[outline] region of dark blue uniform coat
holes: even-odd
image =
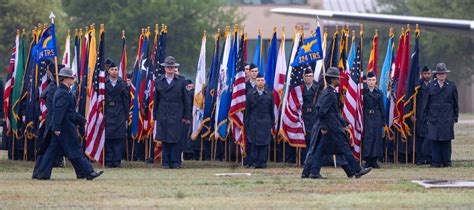
[[[320,136],[320,130],[324,129],[329,132],[324,137],[329,139],[327,143],[324,150],[324,154],[339,154],[343,152],[342,150],[350,149],[344,129],[348,124],[342,117],[339,111],[338,104],[338,93],[332,86],[328,86],[327,88],[322,91],[319,97],[316,105],[317,119],[313,127],[309,153],[313,153],[315,150],[318,143],[317,140]]]
[[[431,82],[428,86],[424,101],[423,118],[427,125],[427,131],[425,137],[427,139],[435,141],[445,141],[454,139],[454,123],[458,121],[459,110],[458,107],[458,95],[456,86],[453,82],[446,80],[444,86],[441,88],[437,81]]]
[[[126,125],[129,115],[130,94],[130,90],[126,82],[119,78],[115,86],[113,86],[110,80],[107,80],[105,87],[106,91],[105,92],[105,134],[107,139],[122,139],[126,137]]]
[[[310,139],[312,129],[315,123],[317,116],[317,114],[315,110],[316,106],[317,97],[318,97],[319,86],[317,82],[313,82],[313,83],[309,89],[304,85],[303,86],[303,103],[302,107],[303,111],[303,117],[306,133],[307,139]]]
[[[247,98],[245,118],[245,123],[247,126],[247,137],[249,142],[258,146],[266,145],[270,144],[272,137],[272,129],[275,123],[275,117],[273,109],[274,105],[273,95],[266,87],[260,96],[256,88],[248,94]]]
[[[185,119],[189,120],[191,115],[189,98],[187,93],[186,84],[184,78],[175,75],[171,83],[169,85],[164,74],[157,79],[155,83],[154,110],[154,119],[156,120],[157,132],[157,140],[167,143],[176,143],[180,142],[183,135],[183,127],[182,120]]]
[[[83,157],[83,152],[81,142],[78,135],[77,125],[84,126],[86,121],[84,117],[77,112],[76,111],[76,102],[75,98],[68,87],[63,84],[61,84],[56,91],[54,95],[54,104],[53,113],[52,130],[62,132],[57,137],[63,149],[69,159],[79,158]]]
[[[364,136],[362,144],[362,149],[363,157],[383,157],[383,129],[385,120],[384,111],[383,96],[380,90],[375,88],[372,92],[369,88],[365,88],[363,92],[363,107],[364,129]]]

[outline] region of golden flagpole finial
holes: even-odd
[[[76,27],[75,32],[75,36],[76,36],[80,35],[78,33],[78,29]]]
[[[105,25],[104,24],[100,24],[100,30],[103,31],[105,30]]]
[[[70,36],[70,30],[68,28],[67,32],[67,36]]]
[[[155,24],[155,28],[154,32],[157,33],[159,33],[159,24]]]
[[[22,35],[25,35],[26,34],[26,30],[24,29],[22,29]]]
[[[125,37],[125,30],[122,30],[122,39],[126,38]]]
[[[214,38],[216,39],[214,40],[218,40],[219,36],[220,36],[221,30],[222,29],[218,28]]]
[[[394,29],[395,28],[391,27],[390,28],[389,36],[393,36],[394,34]]]
[[[375,29],[375,30],[374,34],[377,35],[378,35],[378,29]]]

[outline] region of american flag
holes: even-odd
[[[99,34],[100,38],[99,51],[95,68],[93,75],[92,82],[92,86],[90,90],[90,95],[86,134],[87,139],[86,148],[85,152],[88,157],[96,161],[98,161],[102,164],[104,162],[103,157],[105,138],[105,120],[103,111],[105,98],[105,82],[104,59],[104,32],[102,28]]]
[[[343,111],[343,117],[348,121],[351,126],[350,130],[351,134],[350,141],[353,153],[356,158],[360,158],[360,149],[361,141],[363,130],[363,111],[362,107],[363,103],[363,84],[361,81],[361,47],[359,43],[350,73],[347,89],[345,96]]]
[[[240,41],[239,51],[237,61],[235,79],[233,88],[232,93],[232,98],[230,107],[229,112],[229,117],[232,122],[232,134],[233,132],[235,142],[241,146],[241,152],[244,157],[245,155],[246,141],[244,127],[244,115],[246,104],[246,88],[245,79],[244,64],[243,62],[245,49],[244,45],[246,40],[245,39],[244,34],[242,34]]]
[[[39,66],[39,70],[40,78],[41,82],[39,90],[39,95],[41,96],[44,91],[45,91],[49,84],[48,78],[46,72],[46,65],[44,61],[43,60]],[[41,97],[40,98],[40,113],[41,111],[40,118],[40,123],[39,127],[41,128],[43,125],[45,121],[47,113],[47,109],[45,100]]]
[[[5,85],[4,100],[3,98],[4,104],[4,109],[6,126],[7,134],[8,135],[10,134],[11,126],[9,118],[10,110],[10,99],[12,90],[14,83],[14,79],[13,75],[15,63],[16,49],[16,47],[12,47],[14,48],[11,51],[11,57],[9,63],[7,79]]]
[[[303,99],[302,95],[303,89],[303,77],[304,69],[300,66],[293,68],[290,66],[291,71],[289,80],[290,80],[285,89],[288,91],[284,95],[282,108],[281,119],[280,135],[282,135],[283,139],[289,143],[293,147],[305,147],[305,134],[304,123],[302,115],[302,109]],[[299,33],[295,36],[295,40],[290,58],[291,61],[293,61],[302,43]]]

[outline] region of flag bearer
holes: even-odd
[[[415,123],[415,127],[416,143],[415,145],[416,149],[416,164],[418,165],[427,164],[431,164],[431,142],[424,138],[427,130],[427,126],[423,119],[423,103],[424,103],[423,99],[427,92],[428,85],[431,81],[432,75],[431,70],[427,66],[423,66],[425,67],[421,70],[421,78],[418,84],[419,86],[418,92],[416,96],[416,115],[411,117]]]
[[[248,65],[249,71],[248,76],[248,80],[246,76],[246,83],[245,81],[246,87],[246,95],[247,99],[246,99],[248,102],[248,95],[255,89],[257,76],[259,72],[258,67],[253,63],[252,63]],[[245,148],[247,156],[245,158],[244,162],[244,166],[248,168],[253,167],[252,155],[252,149],[253,147],[251,142],[249,142],[248,138],[246,135],[247,141],[246,148]],[[248,128],[247,127],[244,129],[248,130]]]
[[[428,85],[427,92],[425,96],[423,114],[423,119],[427,124],[427,131],[425,135],[425,138],[432,143],[432,158],[431,167],[451,167],[451,142],[454,138],[454,124],[458,122],[458,95],[456,85],[447,79],[447,73],[450,72],[444,63],[438,63],[434,72],[436,79]]]
[[[130,88],[127,83],[127,82],[118,76],[118,67],[112,60],[109,64],[107,80],[105,84],[105,157],[105,166],[110,168],[121,167],[121,162],[123,155],[124,142],[126,139],[127,124],[129,111],[130,97]]]
[[[57,155],[58,151],[62,149],[72,164],[74,168],[78,179],[86,179],[91,180],[100,176],[103,172],[96,172],[85,156],[82,147],[78,134],[78,126],[84,126],[86,119],[76,111],[76,103],[75,98],[70,88],[75,83],[75,77],[69,68],[66,67],[61,69],[59,76],[60,85],[57,89],[54,95],[53,109],[49,111],[53,111],[52,128],[54,134],[50,144],[45,153],[37,175],[35,179],[50,179],[54,159]]]
[[[248,129],[246,130],[248,141],[252,146],[252,150],[251,154],[254,168],[266,168],[266,165],[268,157],[268,147],[272,138],[272,128],[274,127],[275,117],[273,109],[274,105],[273,95],[269,89],[265,87],[265,80],[262,74],[258,74],[256,78],[256,88],[247,95],[247,104],[245,116],[245,123]]]
[[[338,91],[337,93],[336,88],[340,83],[340,73],[338,69],[332,66],[326,73],[325,78],[329,86],[321,92],[321,94],[318,99],[315,110],[319,114],[313,128],[310,147],[307,155],[304,169],[302,173],[302,178],[324,179],[320,172],[324,155],[331,154],[340,154],[349,163],[343,168],[349,178],[354,176],[358,178],[370,172],[372,168],[361,168],[356,160],[355,160],[344,130],[349,128],[348,124],[342,117],[339,111]]]
[[[300,161],[304,163],[306,155],[307,148],[309,148],[311,134],[312,128],[316,120],[317,114],[316,116],[315,107],[316,103],[319,93],[319,85],[314,79],[314,75],[312,69],[308,64],[304,71],[304,78],[303,99],[303,103],[302,107],[303,111],[303,117],[305,128],[305,135],[306,149],[304,149],[301,155],[302,161]]]
[[[367,87],[363,91],[363,107],[364,129],[364,137],[362,143],[362,153],[363,157],[366,162],[365,167],[379,168],[377,160],[383,156],[383,128],[385,123],[384,114],[383,93],[376,87],[377,79],[373,72],[369,72],[367,75]]]
[[[162,167],[166,169],[173,168],[181,168],[180,159],[180,145],[184,130],[183,129],[183,124],[190,124],[191,113],[189,97],[187,92],[185,79],[175,74],[175,68],[179,66],[179,64],[175,62],[175,58],[169,55],[161,65],[165,67],[165,74],[161,75],[155,82],[154,111],[154,117],[157,128],[156,127],[157,133],[156,134],[157,140],[162,142]]]

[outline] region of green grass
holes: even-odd
[[[143,163],[124,163],[124,169],[106,169],[103,176],[94,181],[76,180],[74,172],[70,165],[63,169],[54,169],[52,181],[41,181],[31,180],[33,162],[6,161],[5,152],[0,153],[0,208],[10,209],[15,208],[133,208],[137,207],[152,208],[211,208],[218,209],[231,208],[235,209],[248,208],[363,208],[367,207],[380,209],[393,208],[474,208],[474,189],[425,189],[409,182],[416,179],[474,179],[474,144],[473,140],[474,130],[472,125],[461,124],[456,126],[456,139],[453,146],[454,168],[434,169],[425,166],[419,167],[401,164],[383,164],[382,169],[374,171],[360,179],[347,179],[342,170],[329,167],[321,169],[323,174],[329,180],[317,180],[299,179],[301,169],[281,164],[270,163],[269,168],[262,170],[247,169],[238,167],[234,163],[185,161],[183,170],[164,170],[155,165],[147,165]],[[215,173],[246,172],[253,174],[249,177],[216,177]]]

